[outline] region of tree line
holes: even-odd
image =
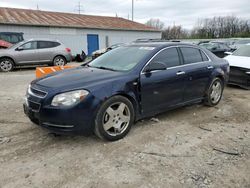
[[[246,20],[239,18],[235,16],[218,16],[218,17],[199,19],[195,25],[191,30],[184,29],[181,25],[176,25],[172,26],[164,27],[164,23],[162,22],[158,19],[150,19],[146,24],[146,25],[154,27],[160,30],[162,30],[162,38],[165,39],[178,39],[191,38],[198,39],[207,38],[205,39],[214,38],[220,38],[243,37],[250,37],[250,19]]]

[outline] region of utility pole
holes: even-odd
[[[81,14],[82,10],[82,7],[84,6],[82,6],[80,1],[79,0],[77,7],[78,14]]]
[[[132,0],[132,21],[134,21],[134,0]]]

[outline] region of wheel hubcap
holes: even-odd
[[[217,82],[214,82],[212,86],[212,90],[210,96],[212,103],[216,104],[214,103],[216,103],[220,100],[222,91],[222,87],[220,82],[219,81],[215,81]]]
[[[12,65],[10,61],[6,60],[4,62],[3,60],[0,64],[1,70],[6,71],[10,71],[12,67]]]
[[[62,58],[58,58],[55,60],[55,64],[58,66],[63,66],[64,64],[64,60]]]
[[[110,106],[109,106],[104,114],[103,121],[103,127],[106,132],[107,133],[112,136],[116,136],[122,134],[127,128],[129,124],[130,120],[130,111],[127,105],[121,102],[113,104]]]

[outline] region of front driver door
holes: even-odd
[[[31,64],[35,63],[39,61],[39,57],[37,53],[37,42],[35,41],[30,41],[32,42],[28,42],[20,46],[19,48],[15,49],[14,55],[15,59],[18,64]]]
[[[171,47],[165,49],[161,51],[151,60],[149,64],[154,62],[158,62],[166,64],[167,69],[165,70],[153,71],[148,73],[143,70],[141,74],[140,80],[141,88],[141,102],[142,108],[144,115],[155,114],[153,113],[158,113],[167,109],[167,108],[175,106],[183,102],[183,90],[184,84],[183,86],[184,74],[181,68],[181,64],[178,52],[176,47]]]

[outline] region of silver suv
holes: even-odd
[[[72,60],[71,50],[58,41],[39,39],[33,40],[35,39],[31,39],[31,40],[21,42],[7,49],[0,49],[0,70],[4,72],[12,71],[15,66],[28,65],[39,65],[46,64],[56,66],[62,66],[66,64],[68,62]]]

